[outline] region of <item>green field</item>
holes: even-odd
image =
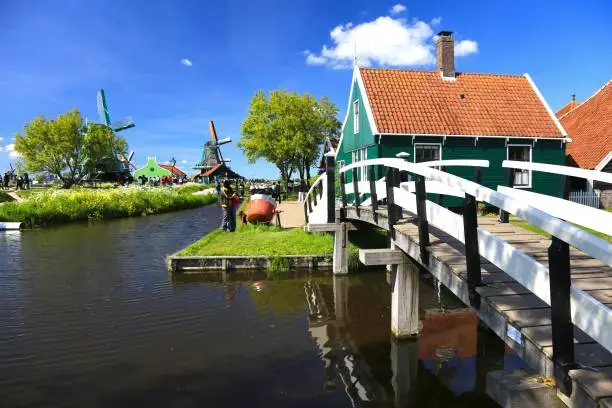
[[[218,200],[214,194],[200,195],[193,195],[190,191],[182,192],[176,188],[121,188],[105,189],[75,188],[68,190],[48,189],[44,191],[33,190],[26,200],[18,202],[9,202],[0,206],[0,221],[23,222],[26,228],[49,226],[77,221],[94,221],[106,219],[154,214],[177,210],[193,208],[214,203]]]

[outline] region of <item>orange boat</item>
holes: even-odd
[[[258,223],[268,223],[272,220],[277,204],[273,198],[264,194],[255,194],[250,196],[247,206],[246,216],[249,223],[257,224]]]

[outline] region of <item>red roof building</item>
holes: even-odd
[[[169,171],[176,177],[182,177],[186,176],[186,173],[184,172],[179,168],[175,166],[163,164],[159,164],[159,167],[163,168]]]
[[[581,168],[612,172],[612,79],[586,100],[572,109],[563,113],[563,107],[557,114],[562,124],[572,139],[567,148],[567,154],[570,162]]]

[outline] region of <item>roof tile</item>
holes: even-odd
[[[462,73],[458,73],[455,80],[443,80],[438,72],[363,68],[359,68],[361,74],[377,128],[379,133],[396,134],[476,135],[552,138],[564,137],[525,76]]]

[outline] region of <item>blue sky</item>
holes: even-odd
[[[523,74],[528,71],[552,107],[558,110],[574,92],[582,101],[612,77],[612,46],[608,39],[612,15],[612,3],[606,0],[578,1],[409,1],[399,2],[347,0],[327,1],[222,1],[87,1],[81,0],[43,1],[0,0],[0,138],[0,170],[4,170],[13,159],[10,145],[15,132],[22,131],[24,123],[40,113],[51,118],[76,106],[86,118],[97,120],[95,92],[104,87],[113,121],[132,115],[137,126],[122,133],[135,153],[135,164],[143,164],[150,155],[163,162],[174,156],[188,170],[201,154],[200,146],[210,138],[207,123],[213,118],[220,137],[232,136],[234,143],[224,146],[224,156],[232,158],[232,167],[245,176],[275,177],[277,170],[264,162],[248,165],[236,145],[249,100],[256,90],[285,89],[329,97],[339,105],[342,120],[351,78],[350,66],[355,49],[361,65],[432,69],[432,36],[441,29],[454,31],[461,48],[456,64],[459,71]]]

